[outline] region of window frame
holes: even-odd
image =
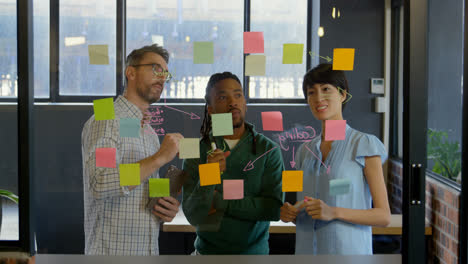
[[[126,36],[126,24],[127,20],[126,13],[126,0],[116,0],[116,74],[116,79],[115,96],[104,96],[82,95],[75,96],[67,95],[60,95],[59,76],[59,58],[60,38],[59,34],[60,20],[60,0],[49,0],[50,13],[49,22],[49,72],[50,76],[49,91],[49,98],[34,98],[34,102],[59,103],[88,103],[94,100],[111,97],[116,97],[123,93],[125,80]],[[246,54],[243,54],[242,76],[244,83],[243,87],[245,96],[247,103],[300,104],[304,104],[306,99],[300,98],[286,98],[282,99],[274,98],[249,98],[249,76],[245,76],[245,62]],[[307,17],[306,40],[305,46],[307,50],[311,50],[313,34],[312,31],[312,24],[313,4],[312,0],[307,0]],[[244,32],[250,31],[251,0],[244,0]],[[167,98],[166,103],[204,103],[204,99],[200,98]],[[306,65],[304,73],[311,68],[312,61],[310,56],[306,56]],[[0,102],[17,102],[18,98],[4,98],[0,97]]]

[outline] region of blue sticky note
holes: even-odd
[[[332,196],[341,195],[349,193],[351,185],[351,182],[349,178],[342,178],[340,179],[336,179],[330,180],[329,185],[329,195]]]
[[[140,120],[135,118],[121,118],[120,121],[120,137],[131,137],[138,138],[140,134]]]

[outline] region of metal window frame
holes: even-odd
[[[0,251],[15,251],[26,252],[31,255],[35,254],[34,224],[33,201],[34,197],[33,166],[33,131],[34,75],[33,14],[33,5],[32,0],[18,0],[16,4],[17,12],[17,40],[18,61],[17,65],[18,71],[18,168],[19,204],[19,241],[0,241]]]
[[[427,85],[427,39],[428,25],[427,21],[428,11],[428,0],[404,1],[404,91],[403,154],[403,225],[402,248],[402,264],[426,263],[425,232],[425,175],[427,164],[426,154],[427,142],[426,134],[427,130],[427,102],[428,96]]]

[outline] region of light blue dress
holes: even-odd
[[[320,199],[330,206],[357,209],[370,209],[372,205],[372,197],[363,171],[366,156],[381,156],[382,164],[387,158],[387,152],[381,141],[375,136],[360,132],[346,125],[346,140],[334,141],[324,164],[322,162],[322,155],[320,149],[321,135],[301,145],[297,151],[295,160],[297,169],[304,171],[304,179],[303,192],[297,192],[297,201],[303,200],[307,196]],[[372,230],[371,226],[358,225],[338,220],[329,221],[313,220],[303,209],[296,218],[296,254],[333,255],[372,255]],[[348,182],[348,192],[337,195],[330,195],[330,180],[341,179]],[[326,168],[330,168],[328,174]]]

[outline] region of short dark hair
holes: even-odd
[[[233,79],[239,83],[241,85],[242,85],[239,78],[234,74],[230,72],[225,72],[221,73],[216,73],[212,75],[211,76],[207,84],[205,91],[205,97],[204,97],[206,102],[205,106],[205,110],[203,122],[200,131],[202,138],[202,140],[209,137],[209,134],[211,130],[211,118],[209,114],[208,115],[207,107],[211,104],[210,100],[210,96],[211,92],[217,83],[223,80],[228,79]]]
[[[167,63],[169,63],[169,53],[166,49],[161,46],[157,44],[151,44],[153,45],[148,45],[138,49],[133,50],[127,57],[126,60],[126,69],[130,66],[139,64],[140,62],[143,58],[146,53],[149,52],[155,53],[161,56],[166,62]],[[125,77],[126,85],[128,81],[128,80],[126,76]]]
[[[307,89],[312,86],[316,84],[330,84],[338,88],[339,92],[343,95],[343,89],[348,97],[349,93],[349,86],[344,71],[338,70],[332,70],[332,64],[323,63],[310,70],[304,75],[303,82],[303,93],[306,100],[307,100]]]

